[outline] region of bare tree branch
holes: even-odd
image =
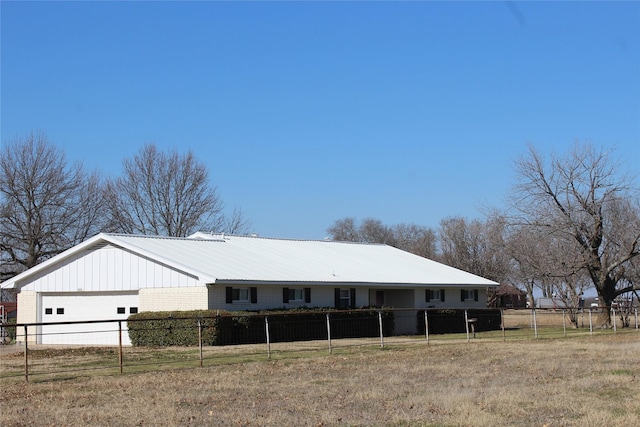
[[[108,186],[108,195],[111,230],[127,233],[162,235],[184,237],[198,230],[219,231],[225,226],[222,201],[215,188],[210,186],[208,172],[205,166],[196,160],[191,150],[183,155],[174,150],[168,153],[161,152],[152,144],[148,144],[134,157],[123,161],[124,175],[110,182]]]
[[[553,156],[548,163],[531,145],[527,157],[519,159],[516,164],[520,179],[512,196],[513,211],[519,214],[515,221],[530,235],[540,235],[547,234],[557,249],[548,252],[556,255],[546,260],[547,265],[537,272],[539,278],[543,270],[554,272],[551,277],[564,277],[563,284],[577,283],[572,278],[581,271],[589,276],[603,303],[610,307],[622,286],[630,262],[639,255],[638,244],[640,237],[640,211],[638,207],[638,188],[634,187],[632,177],[621,170],[619,164],[612,159],[611,151],[597,150],[593,145],[576,143],[572,151],[563,156]],[[607,308],[600,320],[603,326],[610,323],[610,313]]]
[[[2,280],[6,279],[59,253],[100,231],[103,225],[103,183],[97,172],[87,176],[80,164],[69,165],[63,153],[50,143],[43,133],[31,134],[24,138],[19,138],[4,146],[0,156],[0,190],[2,197],[0,204],[0,246],[2,262]]]

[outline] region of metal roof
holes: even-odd
[[[186,238],[113,234],[102,233],[23,273],[3,283],[3,288],[18,287],[21,281],[82,251],[107,242],[195,276],[207,283],[253,282],[332,283],[366,284],[392,286],[467,285],[476,286],[498,286],[496,282],[466,272],[386,245],[318,240],[296,240],[240,236],[213,235],[198,233]]]
[[[398,249],[387,245],[329,241],[325,240],[294,240],[238,236],[210,235],[197,233],[189,238],[184,239],[126,235],[112,235],[112,243],[122,242],[129,247],[136,247],[148,254],[154,254],[160,258],[172,260],[176,263],[215,279],[215,282],[246,281],[271,282],[303,282],[364,283],[422,285],[431,285],[435,284],[497,286],[495,282]]]

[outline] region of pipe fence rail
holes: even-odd
[[[53,377],[70,376],[100,371],[110,375],[178,367],[200,367],[254,360],[292,357],[304,351],[331,355],[338,351],[363,351],[395,345],[424,345],[453,343],[494,342],[548,338],[587,337],[595,335],[639,332],[638,307],[623,312],[611,307],[611,326],[606,328],[599,327],[597,319],[601,309],[401,309],[330,310],[310,312],[238,314],[192,317],[161,317],[152,319],[98,320],[74,322],[22,323],[3,326],[14,342],[0,347],[0,378],[29,381],[35,377],[43,381]],[[134,330],[169,336],[187,334],[194,338],[188,343],[145,346],[130,344]],[[211,320],[233,322],[234,327],[225,333],[211,326]],[[45,345],[40,342],[74,342],[74,344]],[[47,332],[53,326],[65,326],[64,331]],[[212,336],[223,344],[211,345]]]

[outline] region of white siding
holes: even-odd
[[[445,291],[445,301],[443,302],[433,299],[429,302],[425,301],[425,289],[415,289],[416,295],[416,308],[458,308],[462,309],[467,308],[487,308],[487,293],[486,288],[475,288],[471,287],[463,288],[459,287],[455,288],[447,288],[443,285],[428,288],[433,290],[444,289]],[[461,289],[478,289],[478,301],[470,300],[461,301]]]
[[[201,286],[197,278],[183,273],[167,266],[114,246],[108,246],[95,250],[85,252],[74,257],[67,262],[60,264],[42,272],[22,289],[40,292],[79,292],[132,291],[144,288],[192,287]]]
[[[278,308],[293,308],[302,306],[313,307],[334,307],[335,303],[335,288],[349,289],[353,287],[348,285],[341,286],[324,284],[320,286],[306,285],[292,285],[288,284],[267,286],[263,285],[241,284],[243,285],[233,285],[230,287],[239,288],[257,287],[257,303],[251,303],[249,302],[226,304],[226,287],[231,285],[217,285],[209,286],[208,309],[213,310],[219,309],[230,311],[249,310],[253,311],[258,310]],[[301,302],[283,303],[283,287],[296,288],[303,288],[307,287],[311,289],[311,302],[307,303]],[[369,305],[369,295],[368,288],[360,287],[356,287],[356,306],[365,306]]]

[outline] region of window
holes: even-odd
[[[125,307],[118,307],[117,310],[117,314],[125,314],[126,312],[126,311]]]
[[[340,292],[340,302],[339,307],[342,308],[347,308],[349,305],[350,299],[349,290],[347,289],[341,289]]]
[[[52,308],[45,308],[45,315],[52,315],[53,313],[53,312]]]
[[[249,289],[247,288],[235,288],[237,289],[233,289],[233,295],[232,300],[235,302],[248,302],[249,300]]]
[[[425,292],[426,296],[425,301],[428,302],[437,301],[444,302],[445,300],[445,290],[443,289],[439,289],[435,290],[431,289],[427,289]]]
[[[348,308],[356,306],[356,289],[354,288],[347,289],[341,288],[335,288],[335,308]]]
[[[304,296],[303,289],[299,288],[295,288],[293,289],[289,289],[289,301],[298,302],[299,302],[303,301]]]
[[[257,287],[242,288],[238,288],[226,287],[226,303],[230,304],[233,303],[257,303]]]
[[[64,308],[57,308],[56,310],[56,314],[61,315],[65,314],[64,313]]]
[[[283,303],[311,303],[311,288],[293,288],[283,287]]]
[[[478,289],[462,289],[461,292],[461,301],[468,301],[472,300],[474,301],[478,301],[479,292]]]
[[[138,307],[130,307],[129,313],[131,314],[135,314],[138,313]]]

